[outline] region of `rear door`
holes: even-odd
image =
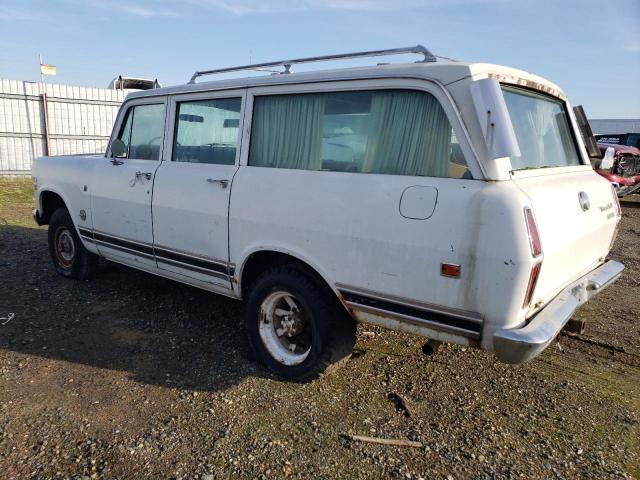
[[[240,90],[221,92],[180,95],[171,97],[169,104],[169,131],[173,132],[173,138],[167,142],[166,157],[155,177],[153,204],[153,218],[154,248],[159,268],[183,275],[204,282],[230,288],[230,277],[233,273],[233,266],[228,263],[228,210],[233,178],[237,168],[240,146],[240,135],[245,92]]]
[[[522,155],[511,159],[513,180],[529,199],[536,219],[543,251],[543,261],[532,305],[548,298],[571,281],[583,275],[603,261],[609,251],[618,220],[616,199],[608,182],[594,172],[591,166],[584,164],[578,145],[578,134],[568,114],[568,106],[559,99],[528,90],[503,86],[503,92]]]
[[[107,157],[99,159],[93,174],[91,189],[93,232],[87,232],[87,236],[95,243],[101,254],[107,257],[115,257],[126,262],[156,268],[152,247],[153,240],[151,204],[154,176],[159,165],[164,141],[166,97],[156,97],[136,100],[129,102],[121,114],[115,126],[117,134],[112,138],[119,138],[125,143],[126,151],[124,157],[114,158]]]

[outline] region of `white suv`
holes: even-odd
[[[85,278],[95,270],[100,257],[227,296],[246,300],[246,330],[257,357],[276,373],[289,378],[309,380],[350,355],[355,339],[355,320],[422,335],[433,340],[474,346],[495,352],[500,360],[518,364],[535,356],[551,342],[579,305],[621,275],[623,265],[607,259],[620,217],[619,203],[608,182],[592,170],[566,96],[556,85],[524,71],[493,65],[438,60],[422,47],[294,60],[195,73],[189,84],[129,94],[120,111],[105,156],[39,157],[33,168],[38,224],[49,224],[50,249],[57,270],[66,277]],[[424,56],[421,62],[290,74],[292,64],[318,60],[415,52]],[[282,65],[283,74],[198,83],[200,75]]]

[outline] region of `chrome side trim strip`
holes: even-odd
[[[483,323],[483,319],[480,315],[473,312],[428,303],[397,296],[384,294],[363,288],[337,283],[336,286],[341,293],[343,292],[357,295],[361,295],[382,301],[389,302],[426,311],[463,319],[477,324],[481,326]]]
[[[196,255],[165,247],[155,246],[152,244],[105,233],[98,230],[91,231],[86,229],[80,228],[80,234],[83,239],[89,242],[96,243],[111,248],[142,256],[146,258],[155,258],[158,262],[179,267],[228,279],[234,274],[235,265],[225,261],[205,256]]]
[[[213,276],[227,280],[229,280],[229,275],[224,273],[190,264],[185,263],[178,261],[170,259],[166,259],[161,257],[156,257],[157,263],[163,263],[169,265],[175,266],[200,273]]]
[[[167,247],[159,245],[154,245],[154,249],[157,251],[166,251],[166,252],[178,254],[182,256],[188,257],[199,260],[203,260],[209,262],[216,263],[226,267],[230,264],[228,262],[211,257],[200,255],[198,255],[180,250]]]
[[[126,247],[105,242],[101,240],[93,239],[92,241],[97,244],[105,246],[105,247],[117,250],[136,255],[153,260],[155,256],[137,250],[131,249]]]
[[[460,334],[475,339],[480,339],[480,333],[461,328],[411,316],[374,307],[360,304],[353,302],[347,301],[345,302],[349,307],[369,313],[370,313],[393,318],[415,325]]]

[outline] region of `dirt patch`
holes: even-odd
[[[640,296],[640,209],[625,204],[620,234],[612,254],[628,265],[622,279],[575,314],[588,322],[582,339],[563,336],[535,361],[518,368],[500,364],[489,353],[448,345],[430,358],[420,354],[421,338],[366,327],[360,329],[355,355],[345,368],[310,385],[279,381],[250,359],[242,327],[241,303],[121,267],[108,266],[91,282],[68,281],[56,275],[48,257],[45,228],[31,228],[29,184],[16,187],[9,207],[3,202],[0,211],[7,224],[0,226],[0,318],[11,312],[16,315],[0,329],[0,468],[4,478],[406,478],[640,478],[640,389],[638,303]],[[344,434],[404,439],[423,443],[423,448],[407,448],[352,442]],[[411,407],[410,417],[391,398],[398,393]]]

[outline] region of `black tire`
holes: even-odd
[[[49,251],[56,270],[59,274],[65,277],[83,280],[88,278],[97,271],[99,260],[98,256],[86,250],[79,237],[70,215],[66,208],[58,208],[50,217],[48,232]]]
[[[245,322],[250,345],[256,358],[277,375],[288,379],[305,382],[310,381],[343,365],[350,358],[356,339],[356,327],[355,323],[328,288],[323,288],[311,277],[292,266],[284,266],[268,270],[259,277],[250,289],[246,305]],[[274,358],[262,339],[259,329],[260,322],[268,323],[262,308],[264,300],[277,292],[289,292],[300,305],[304,314],[306,328],[310,329],[311,337],[307,356],[300,364],[288,365]]]

